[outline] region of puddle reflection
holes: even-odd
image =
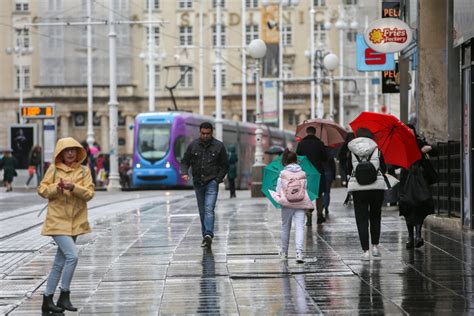
[[[362,263],[362,269],[360,273],[359,303],[358,308],[359,314],[363,314],[369,311],[383,314],[384,306],[383,297],[380,292],[380,260],[375,260],[371,262],[373,263],[367,262]]]
[[[215,268],[215,262],[213,253],[211,248],[203,248],[202,259],[202,274],[200,282],[199,304],[198,308],[197,313],[214,314],[220,314],[219,297],[217,291],[216,277]]]

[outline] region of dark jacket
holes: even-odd
[[[407,204],[400,200],[399,207],[399,212],[401,216],[404,215],[408,224],[415,225],[422,224],[426,216],[434,213],[434,202],[432,198],[431,198],[416,206],[411,206]],[[422,159],[416,162],[411,166],[407,169],[402,168],[400,174],[400,194],[406,193],[404,191],[405,184],[409,175],[412,174],[416,174],[417,169],[422,167],[425,160],[427,159],[425,154],[421,154]],[[421,148],[426,145],[430,145],[422,138],[417,136],[417,144],[421,153]],[[438,152],[434,147],[427,154],[432,157],[433,156],[437,156]]]
[[[190,167],[192,168],[193,184],[204,185],[212,180],[216,180],[219,183],[221,183],[229,170],[228,159],[226,149],[222,142],[213,138],[210,142],[206,143],[203,142],[198,138],[191,143],[188,147],[181,162],[180,171],[181,175],[187,175]]]
[[[323,162],[327,162],[327,157],[324,143],[320,139],[313,135],[308,135],[299,142],[296,151],[297,155],[306,156],[313,165],[319,172],[321,174],[320,185],[320,194],[325,191],[325,178],[324,173]]]
[[[11,155],[9,156],[4,156],[0,161],[0,170],[3,169],[4,171],[4,178],[3,178],[5,182],[12,182],[14,177],[17,176],[16,168],[17,164],[17,162],[16,158]]]
[[[230,145],[229,148],[229,158],[228,156],[229,167],[228,176],[227,174],[228,179],[235,179],[237,176],[237,167],[238,157],[236,151],[236,149],[234,145]]]

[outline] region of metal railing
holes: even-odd
[[[461,209],[461,200],[462,196],[461,187],[461,147],[459,141],[450,141],[446,142],[437,142],[438,156],[430,160],[437,171],[439,176],[439,182],[432,186],[435,211],[438,215],[446,215],[449,217],[460,217]]]

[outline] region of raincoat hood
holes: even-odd
[[[302,170],[300,166],[297,164],[291,163],[293,164],[286,165],[284,169],[288,171],[296,173],[296,172],[300,172]]]
[[[349,142],[348,146],[349,150],[360,157],[367,157],[371,155],[373,151],[377,148],[377,145],[375,141],[369,138],[363,137],[358,137]]]
[[[78,148],[77,157],[77,161],[80,165],[87,157],[87,153],[86,151],[80,143],[73,138],[71,137],[66,137],[68,138],[63,138],[59,139],[56,145],[54,153],[54,158],[55,164],[62,162],[62,159],[60,155],[63,150],[67,148]]]

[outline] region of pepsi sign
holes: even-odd
[[[366,45],[363,34],[357,34],[356,40],[357,56],[357,70],[362,72],[373,71],[383,71],[394,70],[395,68],[394,53],[381,53],[374,50]]]

